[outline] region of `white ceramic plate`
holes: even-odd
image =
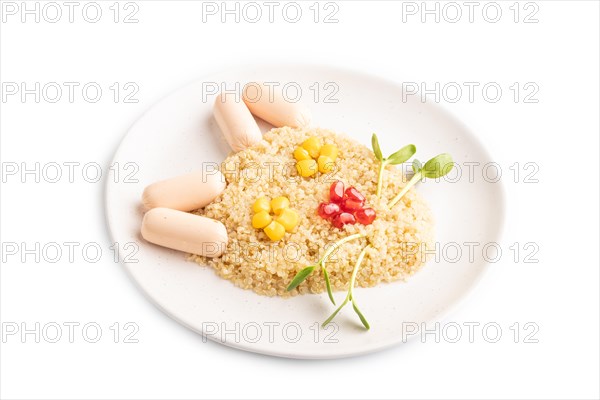
[[[191,329],[221,343],[248,351],[293,358],[337,358],[372,352],[404,341],[403,331],[412,324],[437,320],[467,294],[484,272],[486,264],[478,250],[472,263],[464,252],[459,262],[431,261],[408,281],[381,285],[374,288],[356,290],[362,310],[373,328],[365,332],[350,306],[343,310],[330,328],[320,329],[319,325],[334,309],[325,294],[299,296],[289,299],[262,297],[251,291],[245,291],[220,278],[209,268],[186,261],[184,254],[149,244],[140,238],[139,231],[142,215],[139,204],[143,188],[152,182],[199,169],[203,162],[221,162],[230,151],[212,117],[213,89],[224,81],[227,88],[234,88],[237,82],[260,81],[279,82],[281,89],[287,82],[288,97],[294,98],[298,87],[302,89],[302,101],[308,104],[313,113],[313,125],[346,133],[369,147],[371,132],[377,132],[385,149],[394,149],[413,142],[418,146],[417,156],[421,159],[443,152],[450,152],[460,167],[470,161],[484,164],[491,161],[483,146],[462,124],[437,106],[422,102],[418,96],[403,97],[401,86],[393,82],[360,73],[328,67],[304,66],[246,67],[212,76],[178,90],[147,111],[131,128],[117,150],[112,163],[118,163],[124,172],[134,172],[133,164],[140,167],[132,182],[122,173],[118,182],[108,180],[106,191],[106,214],[112,238],[122,247],[121,257],[124,267],[146,295],[168,315]],[[472,242],[486,243],[498,241],[504,217],[504,197],[500,183],[489,183],[479,177],[472,183],[464,176],[456,182],[422,182],[417,188],[433,209],[436,222],[436,239],[440,244]]]

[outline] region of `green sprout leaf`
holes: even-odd
[[[423,176],[433,179],[441,177],[449,173],[452,169],[454,164],[451,155],[447,153],[442,153],[433,158],[425,163],[423,167]]]
[[[409,190],[413,186],[423,177],[428,178],[439,178],[449,173],[452,169],[454,164],[451,155],[447,153],[442,153],[426,162],[423,167],[417,159],[413,161],[412,166],[414,174],[410,181],[402,189],[388,204],[389,208],[393,207]]]
[[[376,194],[378,198],[381,196],[382,185],[383,181],[383,175],[386,165],[397,165],[405,162],[415,154],[416,150],[416,146],[412,144],[405,146],[384,159],[376,134],[374,133],[371,141],[374,154],[376,158],[380,162],[379,166],[377,186]]]
[[[373,133],[371,143],[372,141],[372,148],[375,156],[379,161],[383,161],[383,157],[379,144],[377,136],[375,133]]]
[[[414,173],[415,174],[419,173],[422,169],[422,165],[421,163],[418,159],[414,159],[412,163],[412,169]]]
[[[353,309],[359,317],[365,328],[368,330],[370,329],[370,326],[368,322],[362,313],[358,308],[358,307],[353,299],[352,301]]]
[[[333,296],[333,292],[331,286],[329,275],[324,265],[322,267],[322,272],[323,272],[326,285],[327,291],[329,298],[334,305],[336,305],[335,300]]]
[[[416,150],[416,146],[412,144],[409,144],[391,155],[387,159],[387,163],[394,165],[400,164],[405,162],[409,159],[415,154]]]
[[[290,291],[294,289],[299,285],[312,273],[316,266],[312,264],[312,266],[307,267],[298,272],[286,289],[286,291]]]

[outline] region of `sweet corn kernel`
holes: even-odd
[[[306,140],[302,143],[302,147],[307,150],[310,156],[314,159],[318,158],[318,157],[320,153],[321,145],[321,141],[319,137],[310,137],[310,138]]]
[[[299,161],[310,159],[311,159],[311,157],[309,153],[305,148],[301,147],[297,147],[294,151],[293,155],[296,160]]]
[[[299,175],[303,177],[309,177],[315,175],[318,169],[317,161],[313,160],[314,159],[310,159],[308,160],[304,160],[300,161],[296,164],[296,168],[298,172]]]
[[[321,155],[318,159],[318,168],[319,172],[323,173],[327,173],[333,171],[335,166],[334,162],[331,158],[327,156]]]
[[[271,201],[271,207],[273,211],[276,215],[278,215],[285,209],[289,207],[290,203],[289,199],[284,196],[280,196],[275,198]]]
[[[263,210],[258,212],[253,216],[252,220],[252,224],[253,228],[258,229],[264,228],[272,222],[272,218],[270,214],[266,211]]]
[[[297,226],[299,218],[297,212],[292,209],[287,208],[283,210],[279,216],[275,218],[275,221],[279,223],[284,227],[287,232],[291,231]]]
[[[272,210],[271,209],[270,200],[266,197],[259,197],[255,202],[252,207],[254,213],[259,213],[260,211],[264,211],[268,213]]]
[[[335,161],[337,157],[338,153],[338,149],[335,145],[331,144],[326,144],[321,147],[320,151],[320,155],[329,157],[331,160]]]
[[[272,221],[269,225],[264,228],[264,231],[267,236],[273,241],[277,241],[283,238],[284,234],[285,234],[285,230],[284,226],[279,223],[280,222]]]

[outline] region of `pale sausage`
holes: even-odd
[[[142,202],[147,210],[157,207],[165,207],[183,211],[192,211],[204,207],[213,201],[224,189],[226,185],[225,179],[222,173],[216,169],[211,171],[199,171],[154,183],[145,188],[142,197]]]
[[[309,109],[304,105],[299,102],[293,102],[287,101],[283,95],[280,86],[268,86],[255,82],[246,84],[243,91],[243,99],[251,113],[268,122],[276,127],[281,127],[286,126],[294,128],[301,128],[310,125],[312,117]]]
[[[226,228],[221,222],[205,217],[166,208],[158,207],[147,212],[144,216],[141,229],[142,237],[149,242],[165,247],[189,253],[211,257],[219,257],[226,249],[228,237]]]
[[[245,104],[238,95],[221,93],[215,100],[213,111],[215,119],[225,138],[234,152],[238,152],[247,148],[259,142],[262,138],[261,132],[255,120]]]

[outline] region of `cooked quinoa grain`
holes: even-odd
[[[369,243],[373,244],[366,255],[356,280],[357,286],[370,287],[379,283],[403,279],[417,271],[425,262],[426,249],[430,249],[433,238],[433,221],[429,208],[412,188],[392,210],[385,205],[407,183],[400,170],[392,166],[386,167],[381,199],[376,198],[378,163],[370,149],[347,137],[324,129],[294,129],[285,127],[272,130],[265,134],[262,141],[253,147],[231,155],[220,166],[227,180],[227,187],[217,199],[197,213],[220,221],[226,226],[229,237],[228,250],[220,257],[212,259],[192,254],[189,258],[202,265],[209,265],[222,277],[245,289],[251,289],[260,295],[279,296],[324,292],[326,286],[322,274],[318,268],[304,282],[291,292],[286,292],[286,287],[300,269],[316,263],[327,247],[342,238],[354,233],[364,233],[366,237],[342,245],[326,265],[333,290],[346,290],[354,264],[360,252]],[[330,222],[318,216],[316,211],[319,203],[329,201],[329,186],[336,180],[342,180],[346,186],[354,186],[366,196],[366,206],[376,209],[377,217],[371,225],[346,225],[342,231],[333,227]],[[277,242],[270,241],[263,231],[252,227],[252,206],[256,199],[263,196],[270,198],[286,196],[301,218],[296,229]],[[294,148],[311,136],[321,136],[325,144],[335,144],[339,150],[335,171],[329,174],[321,174],[308,178],[298,176],[293,155]]]

